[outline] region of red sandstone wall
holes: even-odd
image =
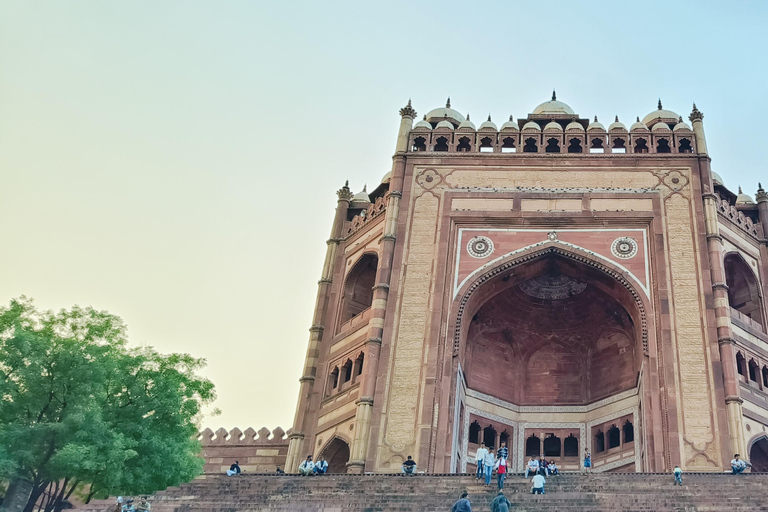
[[[278,427],[271,432],[265,426],[257,432],[250,427],[243,432],[237,428],[228,431],[220,427],[215,433],[208,427],[197,436],[202,445],[202,455],[205,459],[204,472],[209,473],[224,473],[235,460],[239,461],[241,470],[252,473],[275,473],[277,464],[284,468],[288,447],[288,437],[290,430],[286,433],[282,428]]]

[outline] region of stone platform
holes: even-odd
[[[473,511],[490,511],[489,502],[496,494],[496,485],[486,488],[473,477],[466,475],[419,475],[412,477],[389,475],[328,475],[320,477],[310,477],[245,474],[235,477],[216,474],[207,474],[179,487],[159,492],[152,498],[152,512],[256,512],[279,511],[304,512],[447,512],[463,490],[469,491]],[[512,503],[512,510],[523,512],[601,512],[713,512],[768,511],[768,474],[684,474],[684,486],[674,486],[671,474],[604,473],[600,474],[567,474],[548,478],[546,495],[530,495],[530,482],[519,475],[510,475],[505,486],[505,494]],[[113,507],[114,500],[93,501],[85,510],[91,512],[103,512]]]

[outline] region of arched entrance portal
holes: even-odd
[[[328,473],[347,473],[346,463],[349,461],[350,453],[349,445],[344,441],[336,437],[324,448],[320,455],[328,462]]]
[[[749,452],[749,461],[752,465],[751,472],[768,472],[768,437],[764,436],[763,437],[755,441],[752,445]]]
[[[466,303],[459,354],[466,390],[464,425],[474,424],[512,433],[511,456],[519,472],[528,456],[545,456],[566,469],[579,469],[585,449],[591,450],[595,471],[635,470],[639,451],[634,430],[640,413],[640,375],[643,362],[642,306],[624,284],[597,266],[549,249],[521,264],[510,266],[484,281]],[[467,436],[467,454],[471,455],[475,448]]]

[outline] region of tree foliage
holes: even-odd
[[[160,354],[152,348],[128,348],[125,326],[121,319],[111,314],[77,306],[57,313],[38,311],[29,300],[22,297],[0,311],[0,479],[27,478],[35,485],[28,511],[46,487],[55,488],[63,500],[78,485],[89,488],[89,496],[148,493],[187,481],[201,472],[203,461],[199,456],[200,444],[194,439],[198,429],[195,420],[201,414],[201,407],[215,398],[213,383],[196,375],[205,362],[186,354]]]

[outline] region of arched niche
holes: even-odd
[[[350,457],[350,451],[349,444],[344,440],[338,437],[334,437],[322,450],[319,455],[325,458],[328,463],[328,473],[346,473],[347,469],[346,465]]]
[[[734,252],[726,254],[724,261],[724,267],[730,307],[763,326],[762,299],[760,295],[758,281],[753,271],[745,260],[740,254]]]
[[[345,323],[370,307],[373,300],[373,288],[375,284],[376,275],[378,264],[378,256],[373,253],[366,253],[355,263],[347,275],[344,283],[340,322]]]

